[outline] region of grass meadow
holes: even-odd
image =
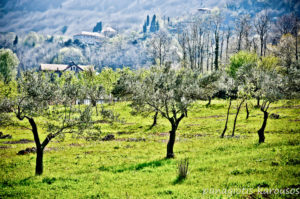
[[[300,101],[281,101],[271,105],[271,112],[279,114],[281,118],[277,119],[269,118],[265,133],[266,139],[265,143],[259,145],[257,132],[263,121],[263,115],[261,111],[253,106],[257,101],[250,101],[250,117],[246,121],[246,112],[243,106],[238,118],[235,137],[230,137],[236,110],[236,100],[232,103],[226,137],[221,140],[220,135],[224,129],[228,102],[223,100],[213,100],[211,106],[206,107],[207,102],[199,101],[193,104],[189,109],[188,116],[181,121],[177,134],[174,150],[176,158],[172,159],[165,159],[169,131],[171,127],[167,120],[159,117],[157,126],[149,130],[152,123],[152,116],[130,115],[131,109],[128,102],[119,102],[112,105],[107,104],[106,107],[118,113],[123,122],[107,123],[102,123],[95,127],[95,131],[101,129],[100,139],[108,134],[114,134],[116,139],[112,141],[90,140],[75,138],[68,134],[63,142],[56,138],[46,147],[44,157],[44,172],[42,176],[34,176],[36,154],[17,155],[17,152],[28,147],[35,147],[31,131],[21,127],[0,127],[0,131],[6,134],[11,134],[13,139],[0,139],[0,198],[126,198],[273,198],[298,198],[300,194],[276,194],[276,192],[260,194],[260,190],[277,190],[300,189]],[[186,157],[189,161],[188,175],[186,179],[178,178],[178,163]],[[38,118],[37,121],[42,140],[46,137],[43,118]],[[29,143],[15,143],[22,139],[29,139]],[[243,188],[245,192],[239,193]],[[223,190],[229,191],[224,194]]]

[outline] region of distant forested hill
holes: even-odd
[[[82,30],[91,31],[97,22],[101,20],[104,24],[108,24],[119,30],[140,30],[146,15],[155,13],[161,16],[180,17],[190,15],[197,12],[197,8],[203,7],[214,8],[212,7],[227,8],[233,13],[239,13],[245,10],[254,12],[258,12],[262,9],[267,8],[276,16],[293,10],[299,13],[300,2],[296,0],[204,0],[188,0],[184,1],[180,0],[107,0],[41,0],[0,0],[0,32],[8,32],[10,31],[18,33],[33,31],[48,34],[61,34],[65,32],[66,35],[72,35]]]

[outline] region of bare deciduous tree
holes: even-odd
[[[167,56],[169,55],[171,42],[171,38],[169,37],[167,32],[160,30],[159,32],[154,34],[154,35],[151,39],[150,43],[151,53],[154,60],[158,59],[159,63],[160,67],[161,66],[167,61]]]
[[[257,14],[254,22],[254,26],[257,34],[259,35],[260,41],[260,56],[263,56],[264,48],[266,45],[266,40],[267,34],[269,30],[270,26],[270,18],[269,13],[265,10]]]

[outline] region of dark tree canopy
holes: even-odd
[[[93,32],[101,32],[102,30],[102,21],[101,21],[97,23],[95,27],[94,25]]]

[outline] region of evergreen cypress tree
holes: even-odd
[[[17,45],[18,43],[18,37],[17,34],[13,43],[13,45]]]
[[[146,26],[149,26],[150,22],[150,18],[149,15],[147,15]]]
[[[102,21],[98,22],[94,28],[93,27],[93,32],[101,32],[102,30]]]
[[[151,24],[150,27],[150,32],[155,32],[156,30],[156,15],[154,14],[152,18]]]
[[[159,23],[160,22],[156,21],[156,31],[159,31]]]
[[[145,22],[143,26],[143,33],[145,34],[147,31],[147,22]]]

